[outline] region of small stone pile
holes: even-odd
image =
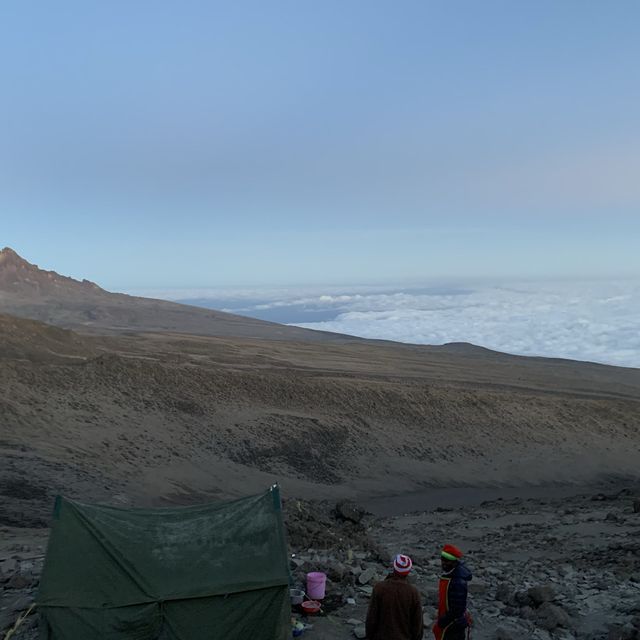
[[[370,537],[369,518],[363,509],[351,501],[341,501],[334,505],[328,501],[313,502],[292,499],[284,501],[284,522],[290,548],[294,550],[312,549],[329,551],[340,554],[349,550],[364,552],[382,562],[389,562],[388,554]]]
[[[518,617],[524,620],[531,620],[536,627],[549,631],[560,629],[572,629],[574,625],[571,617],[559,601],[556,601],[556,595],[554,585],[548,584],[532,587],[526,590],[514,592],[508,583],[504,582],[499,584],[495,596],[496,600],[506,605],[502,611],[502,615]],[[512,635],[502,629],[499,635],[503,640],[508,640]]]
[[[333,505],[327,502],[313,503],[298,501],[289,501],[285,506],[285,520],[291,553],[290,566],[293,579],[299,587],[304,589],[307,572],[323,571],[327,577],[327,598],[323,603],[325,610],[337,608],[356,598],[358,594],[368,596],[372,591],[372,584],[381,579],[389,562],[388,554],[370,538],[367,527],[365,511],[352,502],[343,501]]]

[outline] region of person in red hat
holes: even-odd
[[[407,581],[412,568],[412,561],[410,557],[403,554],[397,554],[394,559],[392,572],[385,579],[374,586],[366,619],[366,639],[371,640],[421,640],[423,636],[423,614],[420,594],[416,587]]]
[[[472,574],[462,561],[463,553],[454,545],[446,544],[441,551],[441,560],[442,572],[439,583],[439,603],[437,615],[437,620],[432,629],[436,640],[464,640],[470,638],[471,618],[467,610],[467,583],[472,579]]]

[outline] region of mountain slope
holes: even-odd
[[[79,281],[60,275],[53,271],[45,271],[26,261],[10,248],[0,250],[0,312],[86,332],[101,333],[132,331],[167,331],[199,335],[245,337],[279,340],[308,341],[329,341],[342,342],[359,340],[353,337],[292,327],[181,304],[108,292],[88,280]]]
[[[569,482],[583,483],[609,476],[637,477],[640,448],[640,371],[583,363],[514,357],[474,349],[451,353],[442,348],[367,342],[336,344],[158,334],[86,336],[20,319],[0,319],[0,341],[10,341],[12,351],[0,359],[0,416],[0,523],[46,522],[53,494],[60,492],[79,499],[142,504],[179,503],[252,492],[278,480],[288,493],[302,496],[395,493],[436,486]]]
[[[69,359],[78,359],[85,360],[98,354],[95,344],[71,331],[58,328],[41,323],[4,314],[0,314],[0,361],[23,360],[29,362],[39,362],[62,361]]]
[[[0,259],[0,524],[45,523],[55,492],[84,500],[145,504],[177,503],[254,492],[278,480],[288,493],[300,496],[397,493],[433,486],[575,482],[583,483],[606,477],[639,477],[640,437],[640,370],[569,361],[511,356],[468,345],[421,346],[366,340],[293,328],[188,306],[110,293],[87,281],[79,281],[42,270],[5,248]]]

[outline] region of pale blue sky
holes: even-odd
[[[45,3],[9,0],[0,4],[0,245],[9,245],[39,265],[115,288],[152,287],[199,287],[243,284],[416,282],[423,278],[640,276],[640,4],[636,1],[420,2],[236,2],[88,1]]]

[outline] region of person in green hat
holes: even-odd
[[[464,640],[470,638],[471,618],[467,610],[467,583],[472,579],[472,574],[462,561],[463,554],[461,550],[454,545],[446,544],[441,551],[441,562],[442,572],[439,582],[439,603],[437,615],[437,620],[432,629],[436,640]]]

